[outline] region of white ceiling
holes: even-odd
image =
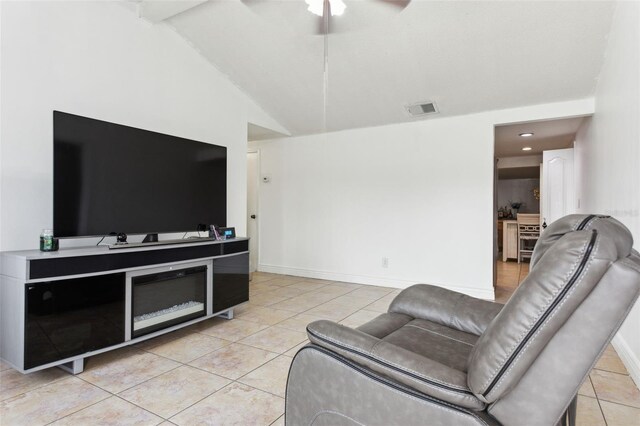
[[[495,149],[494,156],[499,158],[506,157],[533,155],[539,155],[546,150],[569,148],[573,146],[576,134],[585,117],[576,117],[574,118],[531,122],[500,126],[495,127]],[[531,132],[535,134],[530,137],[520,137],[519,134],[527,132]],[[522,151],[522,147],[531,147],[531,151]]]
[[[512,107],[583,98],[593,94],[602,62],[614,6],[612,2],[584,1],[445,1],[413,0],[403,11],[372,0],[344,0],[348,7],[335,26],[339,31],[328,36],[328,76],[326,124],[324,118],[324,36],[312,35],[317,29],[317,19],[307,11],[303,0],[210,0],[191,8],[163,21],[172,26],[222,72],[294,135],[414,121],[404,110],[404,105],[426,100],[435,101],[440,112],[434,118]],[[168,15],[155,10],[154,17]]]

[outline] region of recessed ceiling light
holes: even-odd
[[[534,133],[530,132],[526,132],[524,133],[520,133],[519,136],[522,137],[530,137],[534,135]]]
[[[530,147],[523,147],[522,150],[525,151],[529,151],[533,149]]]

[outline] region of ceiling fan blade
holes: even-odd
[[[265,3],[265,0],[240,0],[241,2],[247,6],[252,7],[250,6],[260,5],[261,3]]]
[[[343,0],[347,8],[344,15],[331,16],[331,2],[327,0],[322,0],[323,16],[315,16],[320,13],[316,9],[312,14],[306,10],[308,5],[302,0],[285,1],[281,0],[235,0],[242,3],[255,13],[262,16],[266,20],[290,26],[302,33],[316,35],[323,35],[344,33],[383,24],[388,21],[390,17],[402,12],[411,2],[411,0]],[[296,16],[292,21],[283,20],[284,16]]]

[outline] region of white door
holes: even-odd
[[[250,271],[251,273],[256,271],[258,263],[258,202],[259,152],[249,152],[247,156],[247,235],[250,239],[249,245],[250,255]]]
[[[548,225],[566,215],[575,213],[575,192],[574,185],[573,148],[567,149],[543,151],[543,164],[542,168],[543,172],[542,187],[542,218]]]

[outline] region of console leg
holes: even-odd
[[[233,312],[234,314],[233,307],[225,312],[222,313],[217,316],[230,320],[233,319]]]
[[[81,358],[64,364],[58,365],[58,367],[74,375],[82,373],[84,369],[84,358]]]

